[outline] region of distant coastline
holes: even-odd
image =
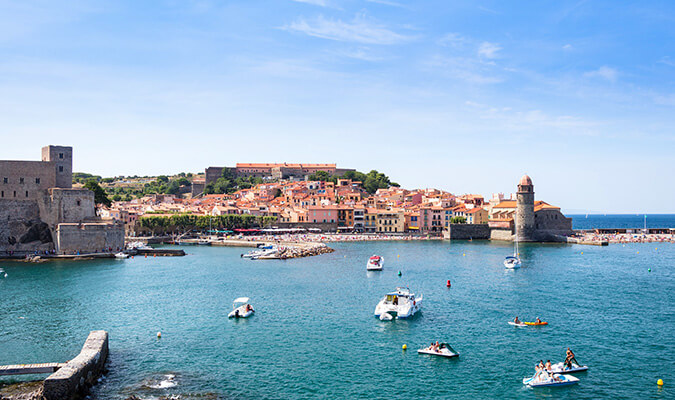
[[[645,214],[568,214],[567,216],[572,218],[573,222],[573,229],[639,229],[644,227],[645,221]],[[646,222],[647,228],[675,228],[675,214],[647,214]]]

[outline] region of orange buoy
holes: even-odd
[[[448,280],[447,281],[446,287],[450,288],[451,286],[451,282],[452,281]]]

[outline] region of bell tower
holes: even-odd
[[[518,185],[516,214],[515,217],[516,233],[519,241],[535,241],[534,196],[534,189],[532,181],[528,175],[524,175],[520,180]]]

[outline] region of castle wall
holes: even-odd
[[[66,146],[56,146],[50,145],[42,148],[42,161],[52,163],[54,167],[55,179],[55,183],[54,187],[63,188],[72,188],[72,147]]]
[[[572,226],[572,219],[564,216],[559,210],[553,209],[543,209],[545,210],[540,210],[535,213],[535,227],[538,233],[544,233],[558,235],[570,235],[573,233]]]
[[[87,189],[72,189],[50,188],[43,196],[39,202],[40,208],[41,219],[47,223],[53,228],[59,223],[80,222],[96,218],[95,212],[94,193]]]
[[[57,248],[60,254],[79,254],[101,252],[105,249],[111,248],[115,251],[124,248],[124,224],[90,223],[61,223],[57,225],[55,232],[55,240]]]
[[[514,236],[512,230],[507,228],[504,229],[500,228],[491,228],[490,231],[490,239],[493,240],[512,241],[514,240]]]
[[[29,201],[34,201],[40,197],[42,191],[55,186],[55,182],[54,164],[50,162],[30,161],[0,161],[0,199],[7,199]]]
[[[0,199],[0,253],[4,253],[9,251],[18,252],[29,252],[49,250],[53,249],[52,237],[47,226],[41,224],[38,203],[34,201],[20,201]]]

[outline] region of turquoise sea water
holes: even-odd
[[[183,398],[288,399],[311,398],[362,399],[395,398],[415,399],[482,398],[528,399],[541,398],[568,399],[674,398],[675,374],[675,246],[647,244],[595,246],[523,244],[522,248],[523,268],[515,271],[504,270],[502,260],[512,249],[506,244],[477,242],[380,242],[331,244],[337,252],[317,257],[283,261],[251,261],[238,257],[245,248],[187,247],[188,257],[29,264],[0,262],[8,277],[0,280],[0,364],[67,360],[77,354],[90,329],[104,329],[110,332],[109,372],[93,394],[97,399],[119,399],[134,393],[146,399],[175,394]],[[591,367],[577,386],[557,389],[529,389],[520,380],[533,372],[532,365],[540,359],[561,362],[567,345],[573,348],[579,361]],[[423,313],[411,320],[381,322],[372,313],[383,294],[401,284],[424,296]],[[462,355],[457,360],[417,355],[416,350],[435,340],[450,342]],[[250,295],[257,313],[247,320],[227,320],[233,298]],[[545,327],[515,328],[506,323],[516,315],[525,321],[539,317],[551,324]],[[366,273],[366,259],[374,253],[385,256],[385,271]],[[667,383],[660,390],[655,383],[659,377]]]

